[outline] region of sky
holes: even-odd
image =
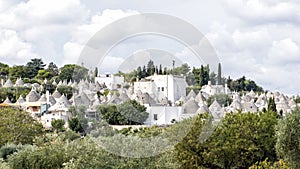
[[[84,46],[95,33],[117,20],[128,16],[146,13],[156,13],[165,14],[177,17],[195,26],[208,40],[214,49],[222,65],[224,77],[230,75],[232,79],[244,76],[254,80],[266,90],[279,91],[288,94],[300,94],[300,1],[296,0],[212,0],[208,1],[200,0],[166,0],[162,1],[156,0],[55,0],[29,0],[25,1],[17,0],[0,0],[0,61],[10,65],[26,64],[32,58],[42,58],[45,63],[54,62],[60,66],[71,63],[78,63],[78,59]],[[113,48],[99,65],[101,73],[106,72],[113,72],[125,65],[126,60],[131,60],[142,53],[147,49],[153,49],[164,48],[159,53],[171,54],[185,62],[187,62],[193,66],[200,66],[198,62],[192,59],[190,50],[171,39],[149,35],[141,37],[136,37],[126,40]],[[125,59],[131,56],[131,59]]]

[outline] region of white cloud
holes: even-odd
[[[300,72],[297,68],[300,66],[299,40],[293,39],[299,36],[300,33],[290,27],[280,26],[275,27],[273,26],[261,26],[241,29],[229,30],[226,26],[222,25],[216,26],[216,24],[214,29],[206,35],[217,51],[218,55],[221,59],[225,74],[230,75],[235,79],[244,75],[247,77],[252,79],[267,89],[274,90],[280,90],[287,93],[297,93],[298,85],[300,78],[299,76]],[[291,83],[292,80],[295,83]]]
[[[16,5],[9,8],[4,12],[0,16],[1,21],[0,26],[3,27],[18,29],[30,28],[33,25],[37,26],[42,25],[58,24],[59,25],[63,24],[65,25],[77,23],[82,21],[86,18],[88,14],[88,10],[86,10],[84,6],[80,3],[80,0],[66,0],[62,1],[58,0],[45,1],[37,0],[30,0],[26,2],[21,2]]]
[[[224,0],[225,4],[227,5],[228,9],[229,12],[242,18],[242,19],[246,19],[252,22],[259,23],[269,22],[267,23],[275,22],[294,22],[299,23],[300,21],[300,5],[298,1],[286,0],[288,1],[281,1],[275,0],[277,1],[248,0]]]
[[[7,30],[3,29],[1,30],[0,31],[0,56],[1,60],[6,60],[9,64],[24,63],[28,59],[39,56],[35,53],[31,44],[24,41],[19,37],[16,31],[12,30]]]
[[[104,58],[102,62],[99,66],[100,67],[99,72],[103,73],[104,72],[108,72],[113,73],[118,71],[119,67],[124,61],[124,59],[119,57],[108,56]]]
[[[139,13],[137,11],[129,10],[115,10],[107,9],[102,12],[103,13],[98,13],[92,16],[89,22],[88,23],[77,26],[72,32],[72,36],[71,39],[73,42],[77,42],[81,44],[85,44],[87,41],[89,39],[98,31],[105,26],[121,18],[132,15],[137,14]]]
[[[105,26],[121,18],[139,13],[137,11],[129,10],[124,11],[122,10],[113,10],[107,9],[100,13],[93,15],[90,20],[87,24],[83,24],[79,25],[71,32],[71,36],[69,41],[67,41],[64,45],[63,51],[64,55],[63,63],[77,63],[79,57],[83,48],[83,47],[92,36],[98,31]]]
[[[291,39],[289,38],[278,41],[274,41],[271,48],[269,52],[268,58],[268,62],[280,65],[291,64],[300,62],[300,53],[299,46]]]
[[[122,17],[145,12],[155,12],[169,14],[183,19],[191,23],[201,31],[206,32],[206,36],[215,48],[224,68],[224,73],[236,77],[244,75],[255,80],[260,84],[272,89],[279,87],[290,93],[299,91],[300,78],[298,69],[299,65],[299,59],[300,35],[299,31],[300,11],[300,0],[223,0],[226,5],[217,0],[206,2],[193,0],[186,2],[169,0],[164,2],[153,0],[148,0],[141,2],[137,0],[135,4],[125,0],[119,3],[108,0],[99,1],[95,0],[84,1],[78,0],[67,0],[63,1],[55,0],[50,1],[32,0],[0,0],[0,61],[12,64],[23,63],[34,57],[42,57],[45,62],[54,61],[60,66],[66,63],[76,63],[84,44],[100,29],[106,25]],[[147,39],[135,39],[118,45],[105,61],[104,69],[109,71],[124,62],[122,59],[137,50],[150,48],[161,49],[163,44],[170,44],[164,49],[184,61],[195,63],[190,57],[191,53],[187,48],[180,52],[182,48],[174,43],[151,37]],[[134,24],[132,28],[137,28]]]

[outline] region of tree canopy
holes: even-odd
[[[22,144],[29,144],[33,143],[34,138],[43,134],[43,126],[32,117],[26,112],[18,109],[12,108],[4,108],[0,109],[0,131],[1,135],[0,140],[0,145],[3,145],[8,142],[17,144],[21,143]]]
[[[144,121],[148,118],[148,114],[146,111],[146,107],[142,105],[140,105],[137,101],[133,100],[130,100],[118,105],[102,105],[97,107],[97,112],[99,113],[99,117],[104,120],[108,123],[114,125],[132,125],[143,124]]]
[[[288,164],[290,166],[293,168],[300,168],[300,127],[299,123],[300,119],[300,110],[298,106],[295,110],[290,113],[285,117],[278,122],[277,130],[276,135],[277,136],[276,149],[278,156],[284,159]]]

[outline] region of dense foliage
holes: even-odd
[[[27,113],[18,109],[10,108],[4,108],[0,109],[0,131],[1,135],[0,140],[0,146],[5,144],[8,142],[16,144],[30,144],[34,142],[35,137],[39,136],[43,134],[43,126]]]
[[[277,122],[276,117],[276,113],[270,112],[265,113],[258,113],[260,114],[247,113],[227,114],[225,118],[215,131],[206,142],[200,142],[199,139],[200,134],[206,130],[202,127],[205,123],[204,116],[198,116],[189,134],[175,147],[176,157],[182,165],[182,168],[195,168],[199,167],[208,168],[246,168],[258,161],[262,161],[267,158],[274,160],[276,159],[275,144],[276,140],[274,136],[275,130],[275,126]]]
[[[296,168],[300,168],[300,124],[299,126],[300,118],[300,108],[295,108],[297,109],[293,111],[281,120],[280,119],[279,124],[277,127],[276,137],[277,136],[276,148],[278,155],[286,161],[289,166],[296,169]]]
[[[210,96],[207,100],[207,105],[210,106],[215,100],[222,106],[228,106],[232,103],[232,99],[229,95],[225,94],[217,94]]]
[[[230,90],[232,91],[236,91],[240,92],[245,91],[249,91],[253,90],[255,92],[263,92],[263,88],[259,86],[255,83],[255,81],[248,79],[247,80],[245,76],[242,77],[237,79],[238,80],[233,80],[229,77],[228,76],[227,83],[227,84]]]
[[[299,156],[296,154],[300,151],[295,147],[299,135],[297,126],[299,119],[299,109],[279,122],[277,127],[276,127],[278,119],[277,113],[271,111],[255,113],[245,113],[227,114],[221,123],[216,126],[216,123],[212,122],[209,114],[202,114],[198,115],[193,118],[184,120],[170,126],[160,127],[156,126],[148,128],[135,129],[129,128],[118,131],[114,131],[109,125],[102,123],[98,123],[96,129],[91,131],[91,134],[82,138],[77,134],[69,130],[57,133],[48,133],[35,139],[35,145],[26,145],[26,146],[10,144],[3,145],[0,149],[0,154],[3,159],[0,162],[0,168],[101,168],[192,168],[249,168],[253,169],[268,168],[288,169],[289,167],[298,168]],[[150,152],[159,152],[156,156],[140,158],[129,158],[136,152],[146,154]],[[160,152],[166,146],[163,139],[166,135],[170,143],[176,143],[175,148]],[[156,138],[145,145],[144,140],[149,138]],[[128,157],[123,157],[116,154],[121,152]],[[111,148],[110,152],[105,151],[106,148]],[[275,136],[275,127],[278,133]],[[208,130],[213,129],[211,134]],[[277,150],[279,156],[275,155]],[[75,114],[80,112],[78,109]]]
[[[16,102],[19,97],[20,96],[22,96],[25,100],[26,95],[30,92],[31,88],[25,87],[18,87],[2,88],[0,86],[0,103],[2,103],[7,97],[12,103]]]
[[[99,113],[99,117],[103,119],[108,123],[114,125],[134,125],[143,124],[144,121],[148,118],[148,114],[146,111],[146,107],[140,104],[136,101],[134,100],[130,100],[118,105],[102,105],[97,107],[97,112]]]

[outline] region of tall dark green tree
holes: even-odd
[[[150,60],[147,65],[147,75],[150,76],[154,74],[155,70],[155,66],[153,61],[151,60]]]
[[[27,77],[30,78],[31,78],[35,77],[38,73],[39,70],[43,70],[46,65],[42,60],[43,59],[37,58],[33,58],[35,59],[31,59],[31,61],[26,64]]]
[[[98,68],[96,66],[94,72],[94,77],[97,77],[98,75]]]
[[[221,67],[221,63],[218,64],[218,68],[217,81],[218,85],[222,85],[222,74]]]
[[[160,63],[159,68],[158,74],[161,75],[163,74],[162,65]]]
[[[57,65],[52,62],[50,62],[46,70],[46,71],[50,73],[50,77],[52,78],[53,77],[58,76],[59,70],[57,66]]]
[[[270,111],[277,112],[275,100],[272,96],[270,99],[269,97],[268,104],[268,111]]]

